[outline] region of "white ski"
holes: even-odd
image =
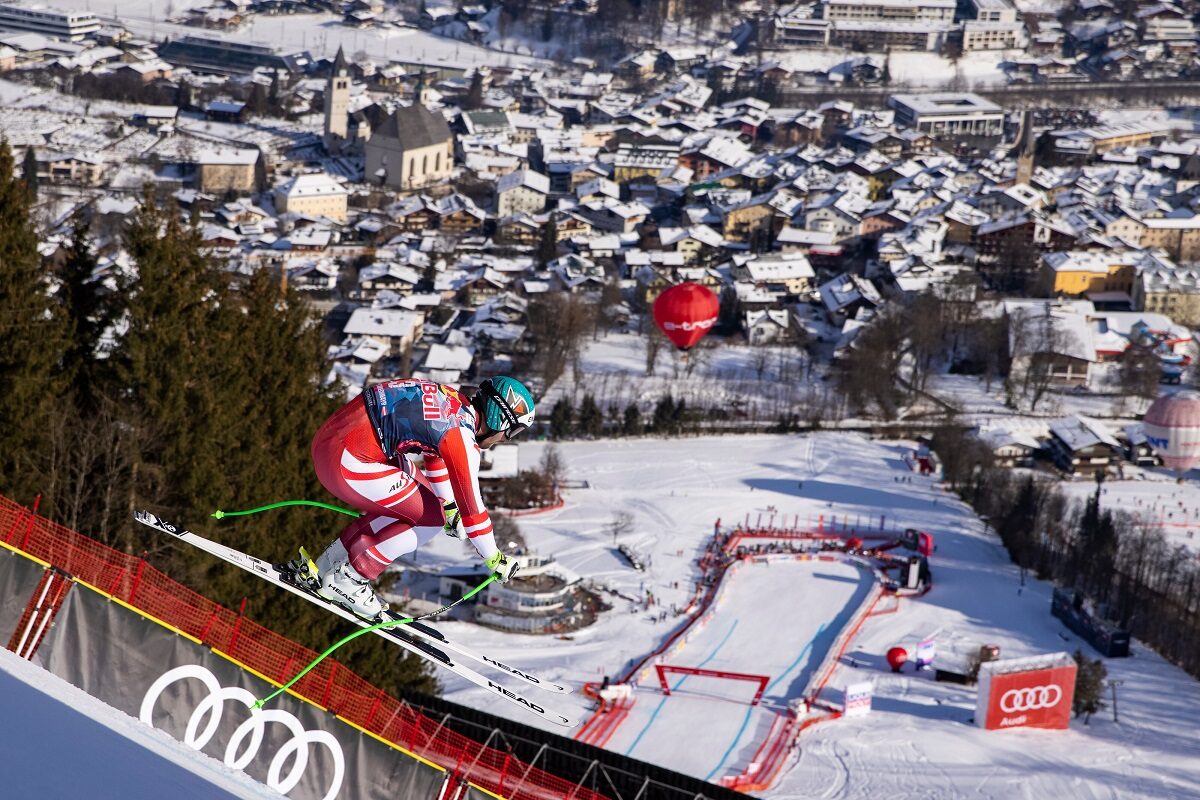
[[[469,667],[452,660],[440,647],[451,648],[451,643],[433,629],[422,625],[423,630],[407,626],[373,630],[375,634],[465,678],[476,685],[555,724],[570,728],[575,727],[577,722],[529,699]],[[134,515],[137,521],[162,532],[243,569],[352,622],[362,628],[369,628],[372,623],[283,579],[279,571],[273,564],[176,526],[147,511],[136,511]],[[476,656],[480,661],[526,680],[534,677],[483,656]],[[553,691],[566,691],[563,687],[534,679],[530,682]],[[414,637],[404,635],[399,627],[409,628],[405,633],[418,635]]]

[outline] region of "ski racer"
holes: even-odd
[[[312,441],[312,458],[320,482],[333,495],[363,512],[315,559],[316,577],[299,562],[292,563],[317,594],[371,620],[386,608],[370,585],[390,564],[442,532],[470,542],[499,581],[508,582],[517,570],[517,564],[498,549],[489,516],[482,501],[478,482],[481,451],[524,432],[534,421],[535,403],[530,391],[515,378],[501,376],[485,380],[471,397],[444,384],[414,379],[392,380],[367,387],[360,396],[346,404],[323,424]],[[408,456],[423,456],[420,469]]]

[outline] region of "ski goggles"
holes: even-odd
[[[490,380],[484,380],[479,389],[484,392],[488,398],[496,403],[505,419],[507,425],[504,431],[505,439],[509,441],[529,429],[529,424],[521,422],[518,415],[510,405],[495,388]]]

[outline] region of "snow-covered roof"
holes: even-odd
[[[275,190],[280,194],[289,198],[300,197],[333,196],[347,196],[347,190],[330,175],[323,173],[296,175]]]
[[[995,428],[981,433],[979,438],[992,449],[996,450],[1005,447],[1020,447],[1031,451],[1039,449],[1040,445],[1036,438],[1027,431],[1019,430],[1012,431],[1006,428]]]
[[[230,166],[234,165],[251,166],[257,163],[260,155],[258,149],[238,149],[214,148],[200,151],[195,157],[195,163],[202,165],[215,165]]]
[[[352,314],[343,329],[346,335],[358,335],[392,337],[400,338],[410,336],[415,328],[421,323],[423,315],[411,311],[396,309],[357,308]]]
[[[822,302],[826,309],[831,312],[836,312],[858,301],[862,300],[872,305],[877,306],[882,302],[882,298],[872,283],[864,277],[844,273],[821,285],[819,289]]]
[[[550,190],[549,178],[542,174],[531,170],[521,169],[503,176],[498,180],[496,192],[500,194],[520,188],[526,188],[542,194],[548,194]]]
[[[1113,435],[1103,423],[1091,418],[1079,415],[1075,415],[1052,422],[1049,431],[1073,452],[1085,449],[1099,444],[1103,444],[1116,449],[1120,449],[1120,445]]]
[[[1009,349],[1013,356],[1029,356],[1042,352],[1052,352],[1085,361],[1096,361],[1096,355],[1089,315],[1095,312],[1091,303],[1085,301],[1005,300],[1005,309],[1010,318],[1009,333]]]
[[[786,281],[793,280],[811,279],[815,277],[815,271],[804,254],[797,252],[792,253],[771,253],[762,255],[745,262],[742,266],[750,280],[757,282]]]
[[[462,346],[452,346],[436,343],[431,345],[422,366],[427,370],[448,370],[465,371],[470,368],[473,358],[473,352],[470,348]]]

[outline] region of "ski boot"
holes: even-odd
[[[291,580],[297,585],[368,620],[378,619],[387,609],[387,604],[379,599],[368,580],[362,577],[349,561],[348,553],[341,541],[337,539],[314,561],[302,547],[299,559],[287,563]]]

